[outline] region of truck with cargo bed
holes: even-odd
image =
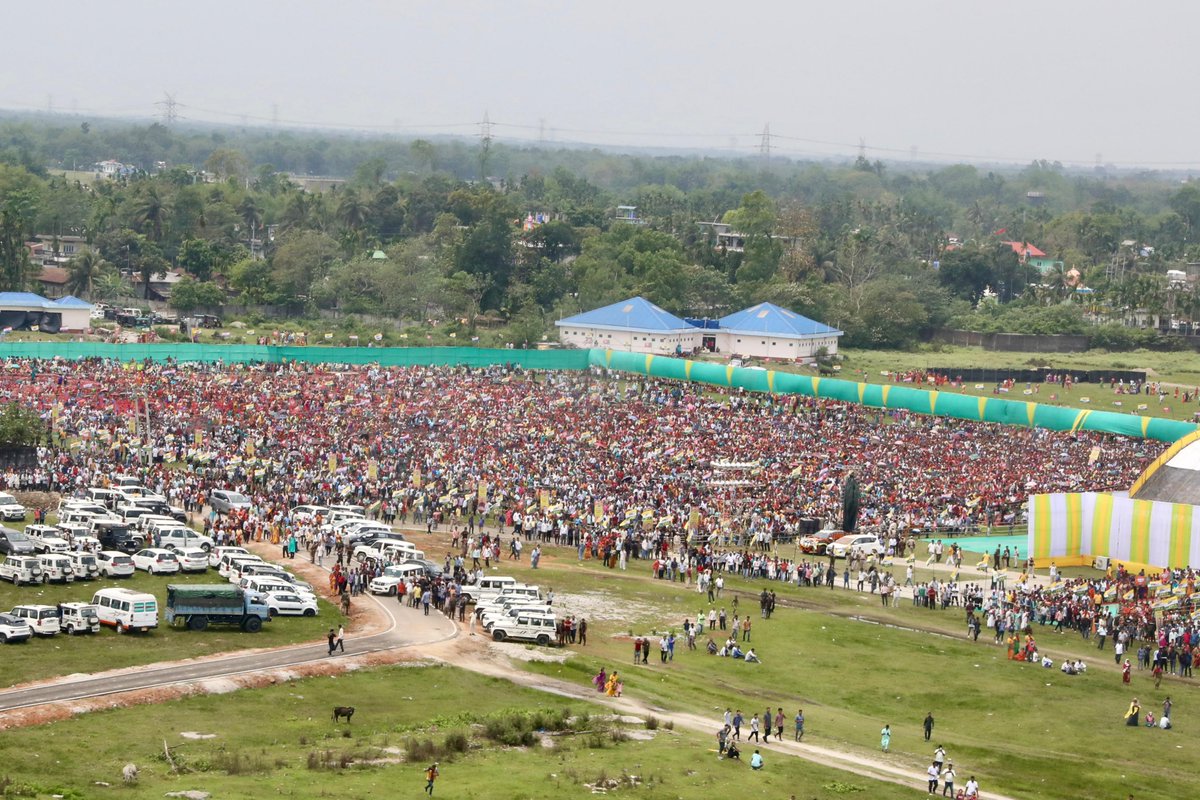
[[[262,624],[270,619],[270,610],[261,595],[227,584],[216,585],[198,584],[168,584],[167,589],[166,617],[168,624],[174,625],[179,620],[189,629],[195,631],[204,630],[210,624],[237,624],[245,632],[256,632],[261,630]]]

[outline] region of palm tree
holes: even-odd
[[[346,227],[356,231],[364,225],[370,212],[370,205],[355,189],[349,189],[343,195],[338,205],[337,212],[339,218]]]
[[[152,241],[158,242],[162,241],[163,230],[170,213],[170,207],[168,201],[160,195],[157,187],[150,185],[143,193],[134,209],[134,216],[141,226],[149,226]]]
[[[68,275],[67,288],[71,293],[90,297],[94,292],[96,284],[105,273],[111,270],[112,266],[95,250],[87,249],[70,260],[67,265]]]
[[[99,275],[94,284],[93,289],[94,299],[103,300],[109,300],[121,297],[131,296],[130,288],[123,277],[116,270],[108,270]]]
[[[237,211],[240,216],[252,234],[259,227],[261,227],[263,218],[262,212],[251,196],[247,195],[238,206]]]

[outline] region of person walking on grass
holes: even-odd
[[[795,719],[795,741],[798,742],[802,740],[804,732],[804,726],[805,720],[802,709],[798,709]]]
[[[425,775],[427,782],[424,791],[430,796],[432,796],[434,787],[435,780],[439,777],[438,762],[433,762],[425,771]]]
[[[881,731],[881,748],[884,753],[889,751],[891,735],[890,726],[885,724],[884,728]]]
[[[956,774],[952,762],[948,762],[942,773],[943,789],[943,796],[946,797],[954,798],[955,794],[954,789],[954,779]]]
[[[751,719],[750,724],[750,733],[747,738],[747,742],[752,740],[756,741],[760,741],[760,723],[758,715],[754,715]]]
[[[927,793],[930,795],[935,795],[940,779],[940,770],[936,764],[931,764],[926,771],[928,783]]]
[[[931,710],[924,719],[923,726],[925,741],[929,742],[935,722]]]

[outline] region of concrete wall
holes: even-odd
[[[684,353],[689,353],[700,346],[703,333],[700,329],[678,333],[612,330],[577,326],[563,325],[558,328],[560,341],[565,344],[583,349],[594,348],[610,349],[621,351],[668,355],[675,354],[677,347]]]
[[[830,335],[799,339],[788,337],[780,337],[724,330],[710,332],[715,335],[717,347],[721,352],[734,356],[788,360],[812,360],[819,348],[825,347],[830,355],[837,353],[838,337]]]

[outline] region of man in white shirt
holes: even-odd
[[[975,779],[972,775],[965,786],[965,798],[978,798],[979,788],[978,782]]]
[[[949,762],[943,771],[941,776],[943,781],[943,796],[954,797],[954,785],[955,771],[953,767],[953,763]]]
[[[938,766],[934,763],[927,768],[928,786],[928,794],[932,795],[936,793],[939,781],[940,773]]]

